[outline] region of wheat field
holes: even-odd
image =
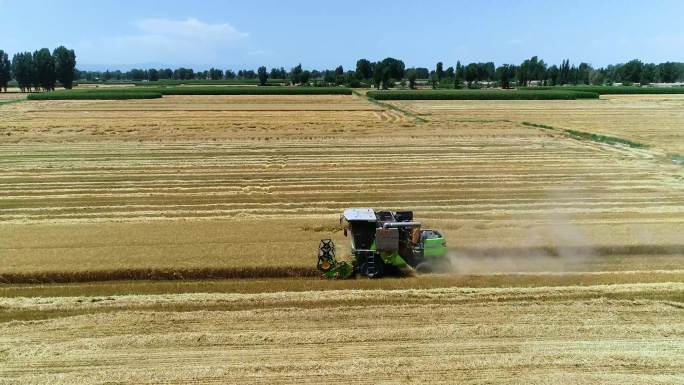
[[[672,160],[681,153],[682,97],[675,95],[602,96],[600,100],[548,101],[404,101],[373,103],[360,94],[351,96],[171,96],[153,100],[103,101],[25,101],[0,105],[0,384],[211,383],[477,383],[678,384],[684,381],[682,305],[684,274],[684,168]],[[319,239],[333,237],[343,258],[349,251],[338,218],[343,208],[352,207],[412,209],[425,226],[444,232],[455,271],[448,275],[406,275],[382,280],[321,281],[316,277],[314,256]],[[641,149],[581,139],[563,134],[565,129],[612,136],[643,144]]]
[[[684,326],[681,303],[682,283],[549,288],[498,289],[366,290],[257,294],[203,294],[93,297],[0,299],[4,311],[37,311],[50,317],[39,321],[1,323],[0,331],[0,383],[53,384],[146,383],[212,384],[227,383],[381,383],[404,384],[435,383],[548,383],[609,384],[639,383],[680,384],[683,380]],[[74,316],[54,317],[55,311]]]
[[[521,265],[544,270],[635,270],[646,268],[672,268],[682,254],[684,199],[681,167],[660,159],[657,147],[641,150],[571,139],[551,131],[521,124],[525,121],[556,124],[559,108],[571,113],[582,109],[598,126],[610,121],[602,106],[610,101],[399,102],[428,121],[424,122],[356,96],[179,96],[153,100],[121,101],[30,101],[4,106],[0,122],[3,150],[0,154],[0,275],[35,273],[66,277],[70,271],[94,272],[105,279],[129,270],[137,274],[146,269],[186,271],[207,268],[227,276],[245,268],[280,267],[304,273],[320,238],[334,237],[344,253],[345,242],[338,223],[339,214],[345,207],[410,208],[429,227],[443,229],[463,272],[482,272],[474,258],[506,271]],[[621,111],[628,111],[639,126],[652,119],[643,96],[620,99]],[[605,267],[604,256],[621,260],[617,267]],[[526,263],[529,257],[546,258],[548,263]],[[672,124],[663,124],[662,132],[677,133]],[[679,114],[677,105],[662,103],[672,108],[671,119]]]

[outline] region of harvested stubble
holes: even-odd
[[[87,282],[11,284],[0,285],[0,297],[50,297],[95,296],[192,293],[258,293],[277,292],[342,290],[347,289],[372,290],[423,289],[463,287],[468,288],[495,288],[576,286],[684,282],[684,270],[652,270],[648,271],[617,271],[576,273],[568,272],[546,273],[517,273],[455,274],[425,275],[408,274],[398,277],[386,277],[380,280],[357,279],[347,280],[323,280],[316,278],[303,278],[221,279],[208,279],[188,280],[184,279]]]
[[[589,92],[569,91],[558,91],[554,90],[544,91],[528,91],[522,92],[515,90],[418,90],[416,91],[369,91],[366,95],[371,98],[378,100],[563,100],[586,99],[598,99],[598,94]]]
[[[476,127],[478,122],[485,126],[485,122],[500,121],[499,126],[505,126],[504,120],[519,122],[531,122],[538,124],[619,138],[646,145],[652,151],[673,154],[684,154],[684,132],[681,128],[684,121],[684,95],[603,95],[600,104],[593,100],[559,101],[470,101],[463,101],[456,103],[448,101],[392,101],[391,103],[432,120],[445,127],[459,123],[464,127],[466,122],[472,122],[469,126]]]
[[[466,382],[615,384],[638,383],[680,384],[683,380],[681,359],[684,330],[681,302],[682,283],[576,287],[496,289],[375,290],[253,294],[216,294],[0,299],[3,316],[38,318],[42,321],[0,323],[0,377],[9,382],[65,384],[170,382],[207,384],[232,383],[399,383],[409,384]]]

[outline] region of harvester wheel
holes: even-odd
[[[365,276],[372,279],[382,277],[384,272],[384,266],[383,262],[380,258],[374,257],[371,263],[367,262],[364,262],[360,265],[359,270],[360,273]]]
[[[418,273],[425,274],[432,273],[433,271],[433,266],[431,262],[429,262],[425,261],[418,264],[415,269]]]
[[[446,257],[442,258],[441,258],[437,265],[435,267],[435,272],[442,273],[449,273],[453,271],[453,267],[452,263],[450,259]]]

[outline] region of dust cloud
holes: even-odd
[[[459,249],[451,249],[448,254],[452,264],[454,273],[463,274],[546,272],[586,271],[590,266],[591,260],[597,258],[597,252],[587,238],[580,227],[574,224],[570,216],[559,210],[550,209],[537,218],[544,226],[535,226],[512,247],[506,247]],[[547,200],[557,202],[561,201],[566,202],[573,200],[571,195],[555,191],[548,195]],[[523,222],[528,218],[520,218]]]

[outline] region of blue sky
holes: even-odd
[[[349,70],[360,57],[376,60],[391,56],[404,60],[408,66],[432,67],[439,59],[449,66],[457,62],[490,61],[497,63],[517,63],[535,54],[550,63],[558,63],[566,57],[574,62],[585,61],[597,66],[626,61],[635,57],[647,61],[684,61],[684,0],[623,1],[609,0],[539,1],[535,0],[431,1],[410,1],[352,0],[331,2],[321,1],[228,1],[200,0],[195,2],[172,0],[159,1],[139,0],[0,0],[0,48],[12,54],[18,51],[65,45],[76,50],[78,67],[82,69],[125,69],[135,66],[190,66],[200,70],[212,66],[235,69],[254,68],[260,65],[290,67],[301,62],[305,68],[331,68],[341,64]]]

